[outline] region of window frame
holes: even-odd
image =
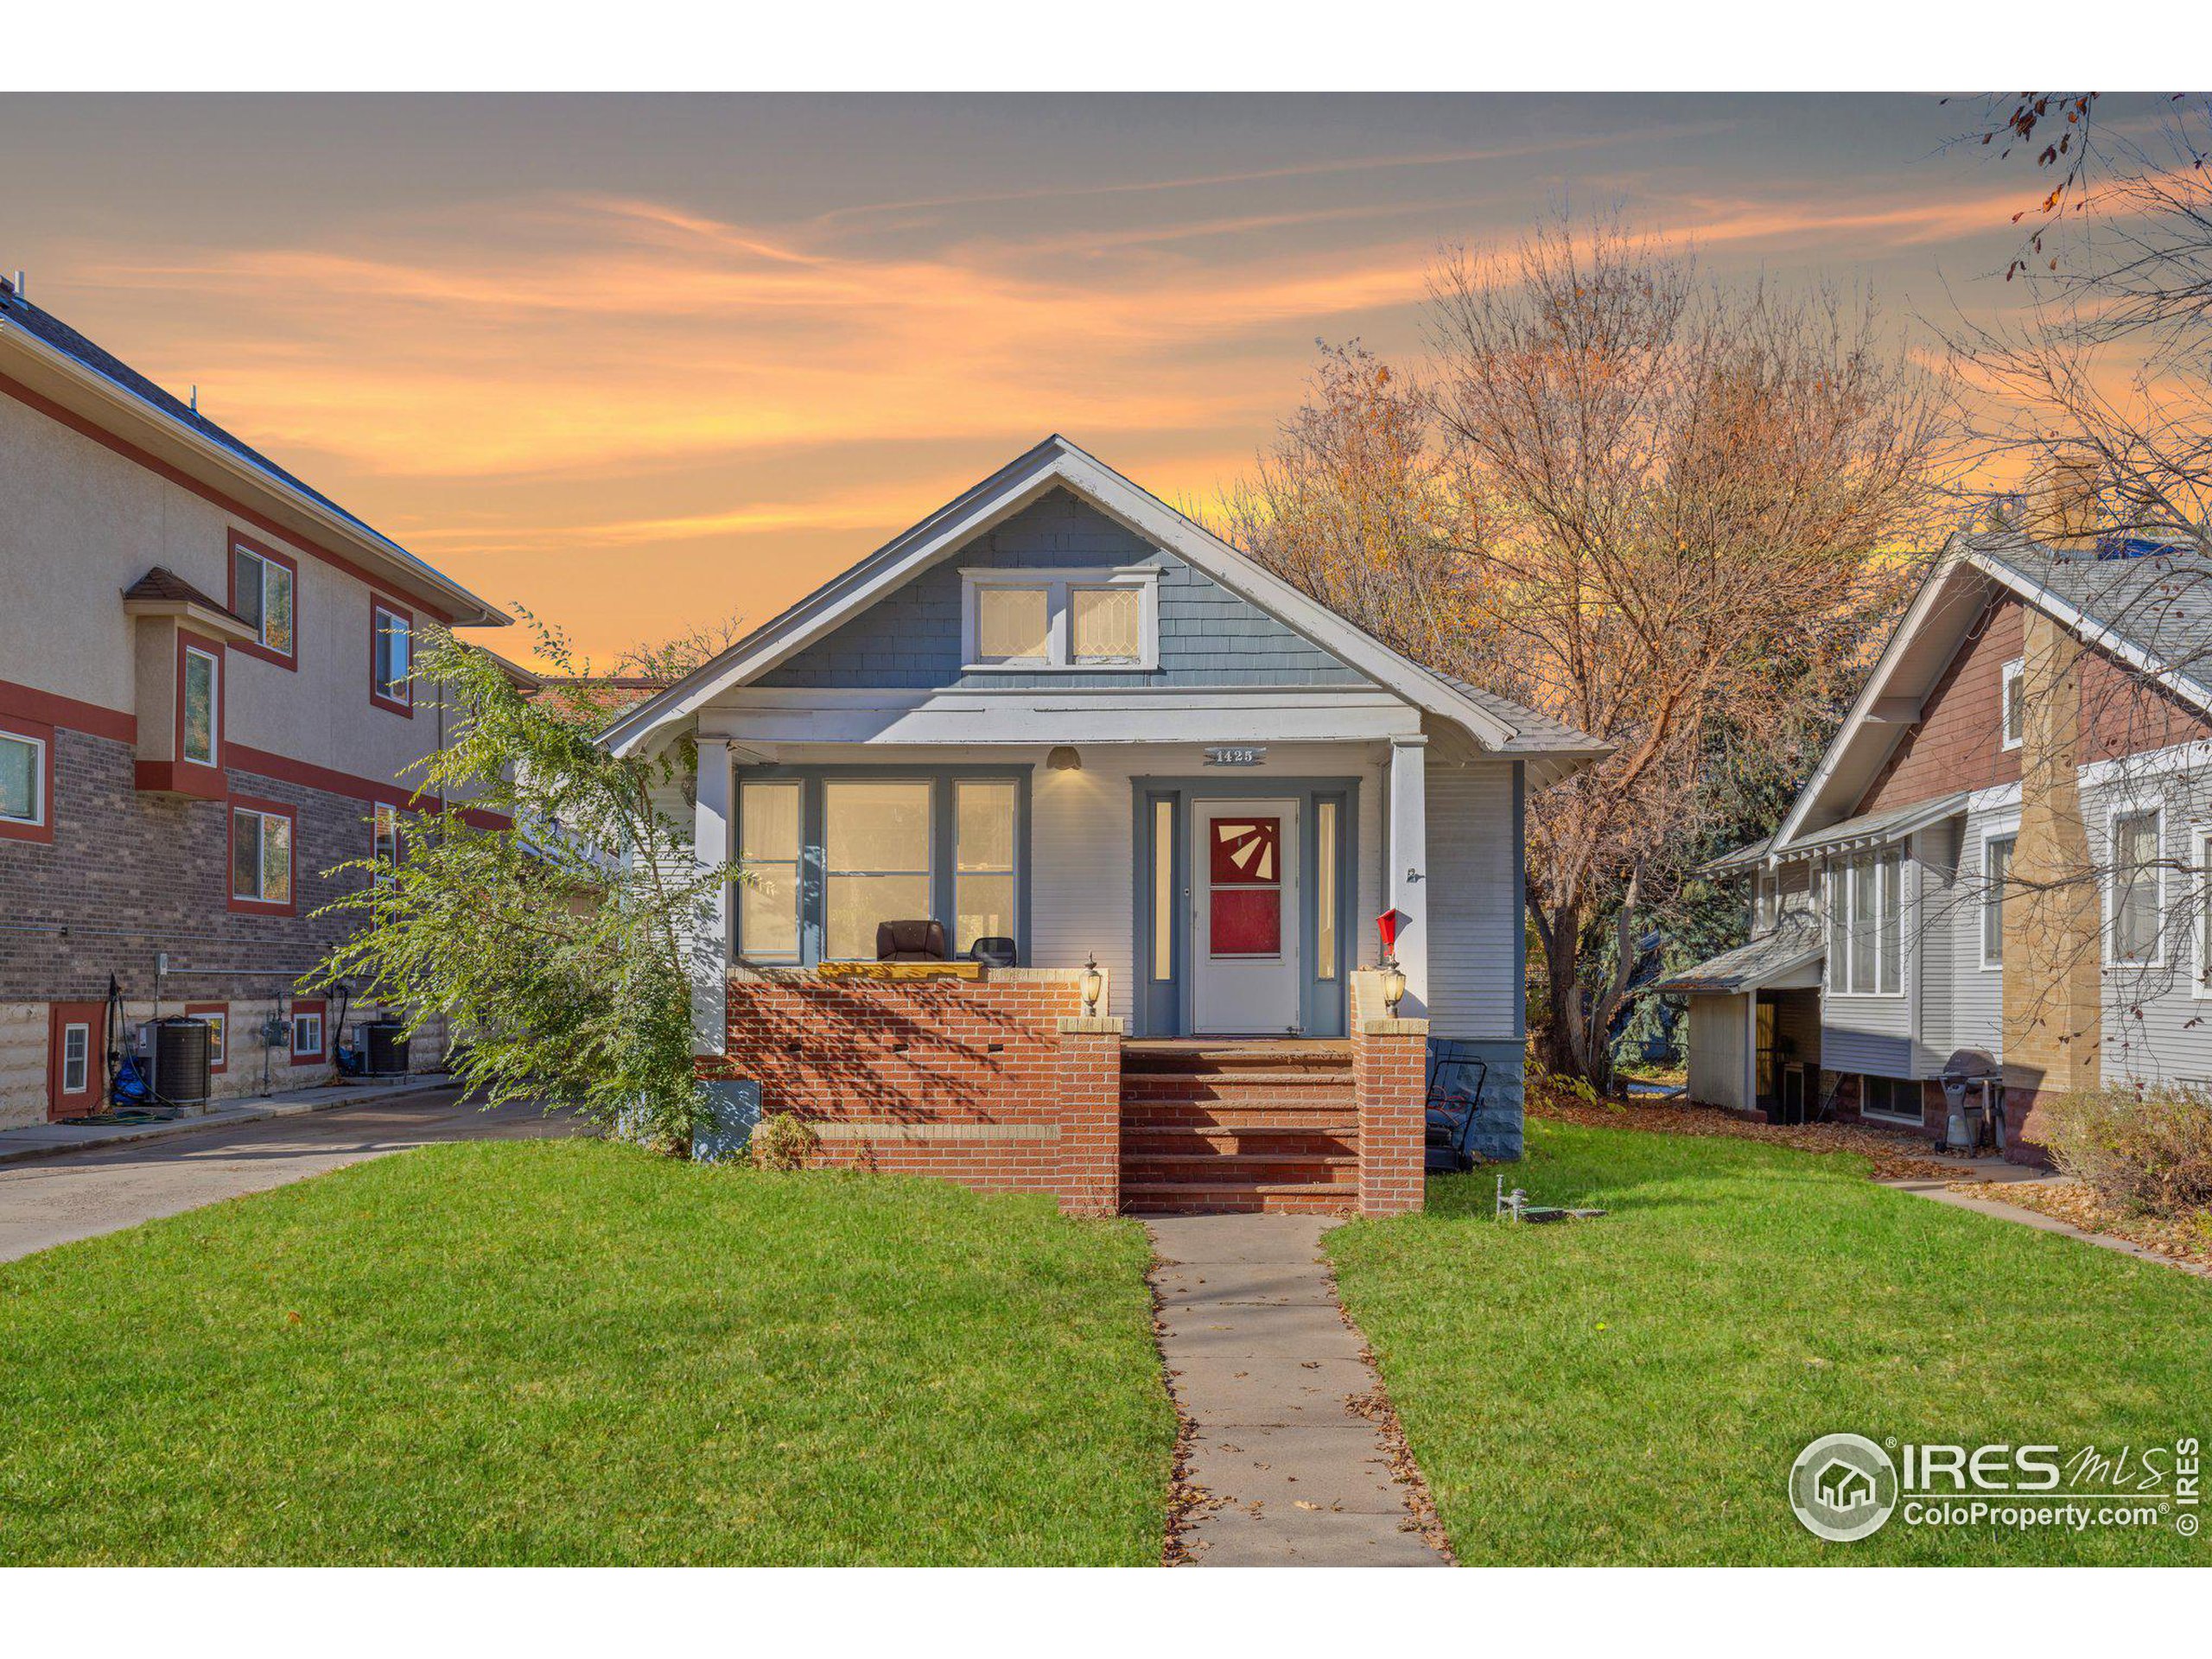
[[[890,765],[759,766],[734,769],[732,826],[739,852],[742,850],[742,791],[748,786],[772,784],[798,785],[799,832],[795,880],[798,951],[796,957],[759,955],[746,948],[741,902],[729,904],[728,939],[733,960],[765,968],[813,967],[839,960],[826,954],[829,876],[825,785],[836,782],[924,783],[930,785],[929,914],[945,926],[949,950],[957,950],[950,938],[957,930],[957,785],[965,782],[1003,782],[1014,785],[1013,933],[1021,964],[1030,963],[1033,767],[1019,764],[979,763],[931,766]]]
[[[65,1020],[60,1027],[61,1047],[56,1057],[60,1093],[66,1099],[87,1095],[92,1090],[92,1049],[90,1022],[84,1020]],[[73,1033],[83,1033],[83,1051],[76,1060],[82,1072],[74,1084],[70,1082],[69,1071],[71,1061],[67,1042]]]
[[[28,819],[0,817],[0,838],[51,844],[54,838],[54,794],[55,757],[55,728],[51,725],[0,714],[0,736],[29,746],[35,753],[33,773],[35,795],[34,817]]]
[[[1859,1074],[1859,1110],[1862,1118],[1885,1123],[1924,1125],[1926,1119],[1924,1092],[1919,1079],[1890,1077],[1885,1074],[1863,1073]],[[1910,1114],[1873,1110],[1869,1105],[1869,1083],[1878,1077],[1895,1089],[1901,1086],[1911,1089],[1922,1100],[1920,1106]]]
[[[225,1075],[227,1071],[227,1031],[228,1003],[225,1001],[186,1002],[182,1012],[187,1017],[202,1019],[211,1025],[209,1048],[209,1069],[211,1075]]]
[[[2018,849],[2018,826],[2017,822],[1986,826],[1980,836],[1980,899],[1977,912],[1979,966],[1981,971],[2001,972],[2004,965],[2001,954],[1993,960],[1988,954],[1988,918],[1991,907],[1990,879],[1990,848],[1999,842],[2012,844],[2007,860],[2005,882],[2009,884],[2011,862]],[[1999,917],[1999,945],[2002,950],[2002,909],[2005,895],[2001,890],[1995,897]]]
[[[299,898],[300,847],[297,809],[280,803],[233,793],[229,798],[225,884],[229,909],[237,913],[287,917],[297,914]],[[290,826],[288,850],[289,873],[289,898],[282,902],[239,896],[235,891],[236,848],[239,817],[244,813],[285,819]]]
[[[175,764],[219,774],[224,770],[224,697],[226,676],[224,672],[224,646],[220,641],[179,629],[178,632],[173,755]],[[208,661],[211,668],[210,757],[203,760],[187,753],[188,696],[190,661],[195,655]]]
[[[1826,994],[1830,996],[1900,1001],[1909,995],[1911,938],[1904,890],[1909,854],[1903,843],[1894,842],[1831,855],[1824,876],[1836,886],[1827,893]],[[1875,905],[1869,922],[1873,931],[1872,987],[1859,988],[1849,960],[1856,935],[1855,886],[1861,868],[1876,873]],[[1882,901],[1885,892],[1894,899],[1897,947],[1896,986],[1883,990],[1883,936],[1887,914]],[[1879,873],[1891,872],[1885,880]]]
[[[2019,750],[2024,745],[2025,716],[2024,697],[2020,705],[2020,734],[2013,734],[2012,719],[2017,688],[2023,683],[2024,658],[2015,658],[2004,664],[2000,671],[1999,705],[2000,753]]]
[[[260,615],[254,639],[238,641],[234,648],[296,672],[301,632],[301,587],[298,560],[233,529],[230,533],[226,560],[227,582],[226,603],[234,613],[238,610],[238,554],[244,552],[264,562]],[[289,652],[279,651],[267,643],[268,619],[266,566],[272,563],[284,568],[290,575],[291,648]]]
[[[938,891],[941,868],[957,877],[952,849],[945,843],[940,822],[940,791],[937,779],[926,773],[863,777],[824,777],[820,786],[818,822],[820,826],[819,865],[822,874],[818,961],[828,963],[876,961],[875,957],[833,957],[829,951],[830,884],[840,876],[920,876],[929,895],[931,917],[944,924],[949,954],[954,950],[950,938],[956,928],[953,920],[939,912]],[[829,852],[829,790],[837,785],[922,785],[925,789],[924,858],[921,869],[842,869],[830,864]],[[804,899],[802,896],[802,950],[804,946]],[[802,839],[802,864],[807,846]]]
[[[2103,881],[2102,963],[2107,968],[2136,970],[2164,967],[2166,957],[2166,907],[2164,812],[2163,801],[2121,801],[2112,802],[2105,813],[2104,838],[2107,855]],[[2148,868],[2154,881],[2152,936],[2152,953],[2147,957],[2124,957],[2118,955],[2117,942],[2120,895],[2119,827],[2123,820],[2147,817],[2153,821],[2153,849]]]
[[[1159,566],[1144,565],[1086,569],[963,568],[961,658],[963,673],[1114,674],[1153,672],[1159,667]],[[1046,654],[1045,658],[988,659],[979,653],[978,596],[982,588],[1044,588],[1046,598]],[[1072,593],[1075,589],[1131,588],[1139,593],[1139,656],[1131,661],[1081,661],[1073,655]]]
[[[2190,979],[2193,995],[2199,999],[2212,998],[2212,828],[2198,827],[2191,831],[2192,867],[2191,877],[2197,914],[2191,939],[2196,956]]]
[[[287,1015],[289,1063],[294,1065],[315,1065],[328,1064],[331,1040],[327,1022],[327,1001],[322,998],[294,998]],[[299,1046],[300,1024],[304,1018],[315,1020],[318,1046],[311,1051],[302,1051]]]
[[[404,718],[411,719],[414,712],[412,671],[416,618],[412,610],[373,591],[370,594],[369,694],[372,705]],[[379,647],[386,639],[386,619],[404,624],[410,677],[401,680],[398,696],[384,690],[378,659]]]
[[[378,868],[372,878],[372,885],[381,887],[391,886],[393,880],[391,873],[404,858],[404,832],[399,808],[389,802],[372,802],[368,823],[371,835],[370,860]],[[383,845],[385,824],[390,826],[391,856],[388,861],[384,856]]]

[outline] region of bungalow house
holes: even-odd
[[[620,721],[606,740],[625,753],[696,752],[685,801],[702,862],[739,859],[746,876],[714,923],[699,1012],[702,1071],[757,1082],[764,1106],[809,1120],[826,1160],[1058,1194],[1071,1209],[1406,1209],[1421,1203],[1423,1066],[1431,1039],[1462,1041],[1489,1065],[1478,1147],[1511,1154],[1521,1139],[1523,796],[1589,762],[1603,746],[1493,693],[1434,672],[1384,646],[1074,445],[1050,437]],[[1389,1004],[1373,918],[1394,912],[1402,999]]]
[[[1657,984],[1689,1000],[1689,1092],[1695,1100],[1787,1120],[1821,1114],[1940,1134],[1955,1108],[1975,1109],[2009,1157],[2042,1160],[2038,1099],[2105,1083],[2212,1079],[2212,950],[2202,884],[2212,822],[2212,568],[2191,551],[2096,534],[2094,500],[2056,501],[2045,538],[2002,528],[1954,538],[1896,629],[1836,736],[1774,835],[1709,867],[1749,879],[1750,942]]]

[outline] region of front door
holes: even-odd
[[[1279,1034],[1300,1030],[1299,910],[1297,887],[1297,803],[1293,800],[1195,801],[1192,861],[1195,907],[1192,931],[1194,978],[1192,1004],[1194,1031],[1203,1034]]]
[[[48,1121],[58,1121],[98,1111],[105,1089],[105,1058],[99,1046],[104,1036],[105,1005],[99,1001],[50,1004],[48,1044]]]

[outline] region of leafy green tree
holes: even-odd
[[[636,693],[576,664],[566,638],[524,614],[556,677],[552,690],[527,696],[492,655],[439,630],[426,633],[414,665],[417,699],[444,709],[448,740],[419,765],[416,798],[443,803],[419,817],[397,863],[362,859],[340,867],[367,877],[365,885],[321,910],[359,925],[315,971],[318,983],[344,976],[407,1012],[412,1031],[438,1015],[466,1039],[454,1056],[457,1073],[492,1106],[524,1096],[570,1109],[625,1136],[673,1151],[688,1146],[699,1096],[693,1077],[693,984],[718,972],[709,945],[716,899],[735,870],[697,862],[683,795],[691,774],[688,744],[654,759],[610,754],[595,739]]]

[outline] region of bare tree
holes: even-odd
[[[1426,390],[1417,392],[1356,351],[1325,357],[1313,402],[1291,422],[1231,515],[1255,551],[1387,639],[1438,667],[1477,679],[1619,747],[1611,760],[1529,802],[1529,904],[1548,982],[1546,1063],[1602,1084],[1661,865],[1713,809],[1708,760],[1721,738],[1757,745],[1792,742],[1919,568],[1943,445],[1939,389],[1878,341],[1872,308],[1703,283],[1689,253],[1612,228],[1583,235],[1561,220],[1500,257],[1446,258],[1433,273]]]

